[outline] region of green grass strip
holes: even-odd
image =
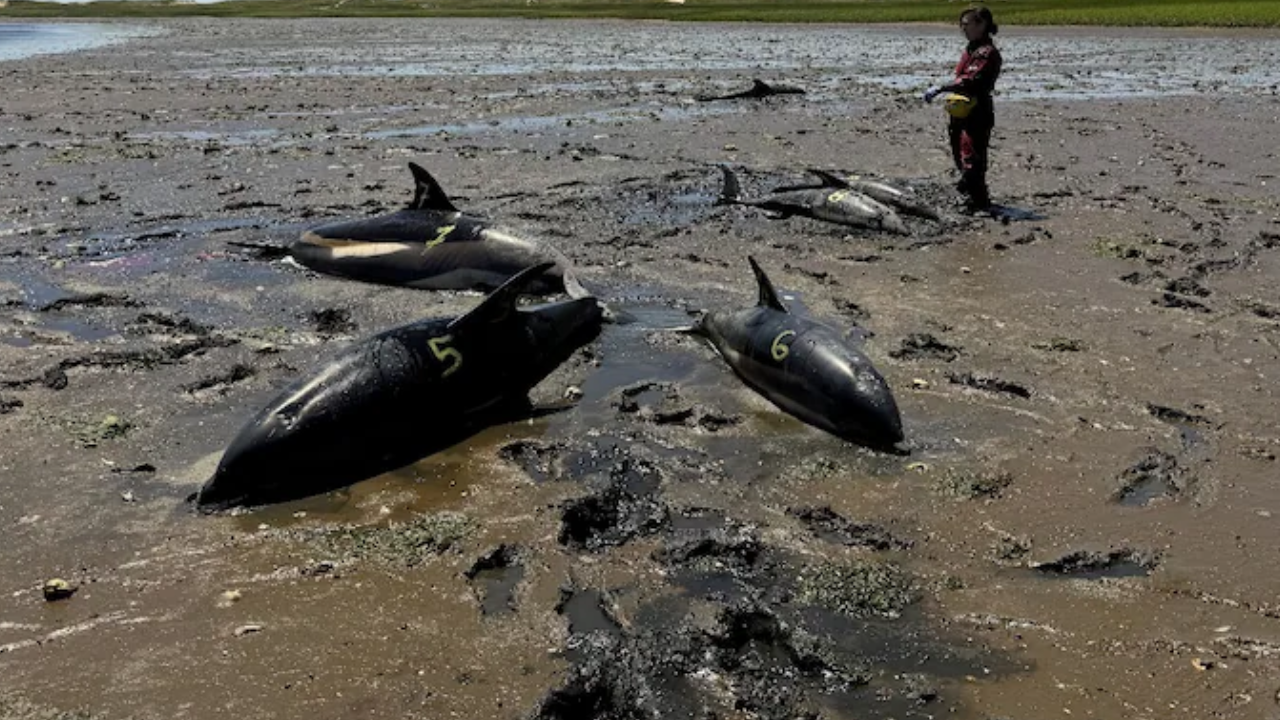
[[[682,5],[662,0],[233,0],[212,4],[194,4],[164,0],[108,0],[79,4],[63,4],[22,0],[12,0],[0,12],[0,17],[173,17],[192,16],[235,17],[492,17],[656,19],[678,21],[774,22],[783,23],[854,23],[955,22],[964,4],[931,0],[689,0]],[[1275,0],[1231,0],[1211,2],[1200,0],[1003,0],[992,5],[998,23],[1009,25],[1159,26],[1164,27],[1280,27],[1280,3]]]

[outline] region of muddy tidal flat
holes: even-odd
[[[0,719],[676,718],[1276,720],[1280,715],[1280,283],[1280,159],[1276,155],[1280,34],[1006,28],[990,185],[1007,221],[961,216],[948,202],[952,179],[941,108],[920,103],[918,90],[945,77],[961,47],[954,28],[374,19],[140,21],[102,47],[0,61]],[[533,391],[538,403],[578,398],[574,409],[486,430],[447,451],[336,493],[238,514],[198,515],[188,503],[238,429],[282,387],[352,341],[409,320],[462,313],[481,296],[363,285],[252,257],[228,242],[287,243],[312,224],[399,209],[412,197],[409,160],[429,168],[461,207],[555,246],[572,258],[584,284],[637,322],[611,326]],[[748,253],[760,260],[788,304],[856,337],[895,390],[912,454],[878,455],[801,424],[746,388],[704,341],[669,332],[699,310],[755,303]],[[739,168],[747,196],[802,181],[809,166],[909,183],[942,208],[943,222],[911,220],[911,235],[889,235],[717,205],[721,162]],[[759,101],[695,102],[695,96],[743,90],[755,76],[808,91]]]

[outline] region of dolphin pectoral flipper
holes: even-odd
[[[475,324],[502,322],[513,314],[518,297],[525,292],[530,284],[548,270],[555,266],[555,262],[545,262],[526,268],[514,275],[484,299],[480,304],[464,315],[451,321],[447,327],[449,332],[454,332]]]
[[[771,282],[753,256],[748,256],[748,260],[757,280],[759,288],[758,306],[770,308],[785,313],[789,312],[780,300]]]
[[[845,179],[825,170],[814,168],[807,168],[807,172],[819,178],[823,183],[823,187],[828,187],[851,188],[850,183]]]
[[[415,183],[415,194],[409,209],[418,210],[433,210],[449,212],[458,212],[446,193],[430,173],[420,166],[413,162],[409,162],[409,167],[414,177]]]

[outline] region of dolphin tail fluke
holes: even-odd
[[[480,304],[464,315],[453,320],[448,327],[450,332],[472,325],[486,323],[499,323],[510,317],[515,312],[517,299],[527,291],[529,285],[540,277],[548,270],[555,266],[554,262],[547,261],[527,268],[515,274],[499,287],[488,295]]]
[[[748,260],[757,280],[759,292],[758,301],[758,306],[771,308],[786,313],[787,309],[781,302],[773,285],[754,257],[748,255]]]
[[[275,260],[290,256],[291,252],[289,246],[268,243],[248,241],[228,241],[227,245],[233,247],[251,250],[254,258],[261,260]]]
[[[415,193],[409,209],[416,210],[433,210],[449,212],[457,212],[457,208],[452,203],[448,196],[432,175],[425,169],[413,162],[408,163],[415,182]]]
[[[716,205],[722,205],[735,204],[739,202],[741,197],[741,188],[737,176],[728,165],[719,165],[722,172],[724,180],[720,195],[715,202]]]

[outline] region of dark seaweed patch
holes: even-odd
[[[145,334],[159,331],[160,333],[168,335],[207,335],[213,328],[196,322],[190,318],[154,312],[140,313],[130,327],[130,331],[137,334]]]
[[[1122,548],[1106,552],[1076,551],[1067,554],[1056,560],[1031,566],[1036,571],[1046,575],[1084,579],[1092,579],[1148,576],[1159,564],[1159,556],[1129,548]]]
[[[1163,292],[1161,296],[1152,300],[1151,303],[1156,306],[1177,309],[1182,309],[1200,313],[1212,313],[1211,309],[1202,303],[1190,299],[1170,292]]]
[[[1064,337],[1055,337],[1046,341],[1033,343],[1031,348],[1048,352],[1079,352],[1084,351],[1085,347],[1082,341],[1077,339]]]
[[[1170,407],[1149,403],[1145,406],[1148,413],[1162,421],[1177,424],[1186,424],[1207,425],[1211,422],[1205,416],[1191,413]]]
[[[24,404],[22,400],[5,396],[0,396],[0,415],[7,414],[19,408],[23,407]]]
[[[1208,289],[1201,285],[1196,279],[1189,277],[1181,277],[1168,282],[1165,287],[1166,292],[1187,296],[1204,297],[1208,297],[1211,293]]]
[[[60,297],[39,307],[38,310],[43,312],[56,311],[75,306],[82,307],[138,307],[143,304],[124,295],[100,292]]]

